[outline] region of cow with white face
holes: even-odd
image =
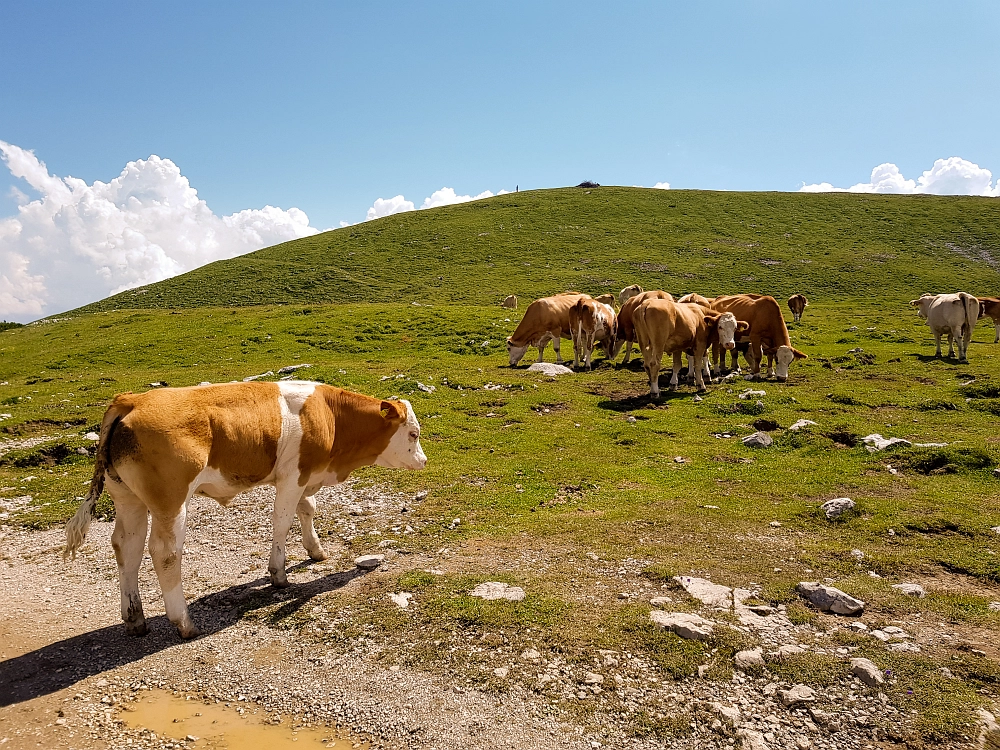
[[[644,292],[643,288],[637,284],[633,284],[622,289],[619,294],[618,299],[618,305],[620,309],[628,299]]]
[[[560,350],[561,338],[572,338],[569,316],[570,309],[582,298],[590,299],[589,295],[571,292],[534,300],[528,307],[522,319],[511,336],[507,340],[510,367],[515,367],[525,355],[529,347],[538,347],[538,362],[543,362],[543,354],[548,342],[552,341],[557,363],[562,363]]]
[[[142,636],[147,631],[137,580],[150,520],[149,549],[164,601],[167,616],[185,639],[199,634],[189,615],[180,581],[187,505],[193,494],[206,495],[226,507],[236,495],[260,484],[276,487],[269,573],[274,587],[287,586],[285,541],[294,516],[299,515],[305,549],[314,561],[327,558],[314,527],[315,494],[321,487],[343,483],[355,469],[369,465],[416,470],[424,468],[427,460],[420,444],[420,425],[409,401],[380,400],[319,383],[290,381],[276,383],[256,382],[160,389],[142,394],[119,394],[104,415],[89,494],[67,526],[66,555],[73,555],[84,542],[98,500],[105,486],[115,505],[116,519],[112,540],[119,569],[122,617],[129,633]]]
[[[753,375],[759,375],[764,356],[768,358],[768,371],[779,381],[787,381],[790,364],[795,360],[807,358],[807,355],[793,348],[780,307],[773,297],[754,294],[743,294],[716,297],[712,302],[712,310],[732,312],[738,320],[747,324],[749,345],[746,355]]]
[[[967,362],[967,349],[972,337],[974,329],[980,315],[980,303],[976,297],[964,292],[933,295],[925,294],[918,299],[910,301],[910,305],[916,308],[919,316],[926,320],[936,340],[936,357],[942,357],[941,336],[947,335],[949,346],[949,357],[955,357],[957,347],[958,362]]]

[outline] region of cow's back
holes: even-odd
[[[669,293],[659,290],[652,290],[639,293],[628,298],[619,310],[617,318],[618,327],[621,334],[630,337],[634,330],[633,316],[637,307],[647,300],[654,299],[668,300],[673,301],[673,297]]]
[[[770,343],[771,347],[776,348],[783,345],[790,346],[790,338],[779,303],[772,296],[749,294],[719,296],[712,302],[711,309],[720,312],[732,312],[738,321],[746,322],[750,326],[749,335]]]
[[[512,344],[522,346],[533,343],[541,335],[547,332],[558,332],[563,337],[568,337],[570,331],[569,320],[569,310],[581,299],[590,299],[589,295],[577,293],[564,293],[550,297],[541,298],[529,304],[523,317],[510,338]]]

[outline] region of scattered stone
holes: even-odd
[[[778,648],[777,655],[781,660],[792,656],[800,655],[806,653],[805,649],[795,644],[784,644]]]
[[[401,592],[397,593],[390,593],[387,595],[390,600],[402,609],[407,609],[413,594],[408,592]]]
[[[869,687],[875,687],[884,684],[884,677],[882,672],[873,662],[866,658],[852,658],[850,662],[851,666],[851,673],[857,677]]]
[[[848,627],[859,632],[865,632],[868,630],[868,626],[864,623],[859,621],[857,622],[852,622]]]
[[[85,455],[89,455],[89,451],[84,447],[78,447],[75,451],[77,454],[87,456]]]
[[[299,364],[295,365],[284,366],[277,371],[277,374],[284,375],[295,372],[301,369],[310,368],[313,366],[310,364]]]
[[[774,528],[779,528],[782,526],[781,522],[774,520],[776,521],[771,521],[769,525]]]
[[[355,559],[355,564],[358,569],[369,571],[378,568],[384,560],[384,555],[364,555]]]
[[[864,558],[864,553],[859,549],[852,549],[851,555],[856,561],[861,562]]]
[[[830,611],[836,614],[847,615],[859,614],[864,610],[865,603],[836,588],[815,582],[801,582],[796,586],[796,591],[807,599],[815,606],[823,611]]]
[[[821,510],[823,510],[828,520],[833,520],[839,517],[845,513],[855,509],[856,504],[852,499],[844,497],[845,498],[836,498],[826,502],[821,505]]]
[[[766,396],[766,392],[762,390],[748,389],[742,393],[738,394],[738,398],[742,400],[763,396]]]
[[[880,629],[875,630],[871,631],[871,635],[877,639],[885,643],[889,642],[890,638],[889,634]]]
[[[584,678],[584,683],[590,685],[601,685],[604,681],[604,676],[598,673],[588,672]]]
[[[731,728],[735,729],[739,724],[741,720],[741,713],[738,708],[727,706],[721,703],[712,701],[709,705],[710,709],[718,718],[724,724]]]
[[[814,421],[806,419],[800,419],[791,425],[788,429],[791,431],[798,431],[807,427],[817,425],[818,423]]]
[[[895,643],[890,643],[887,647],[890,651],[901,653],[905,652],[918,653],[921,651],[920,647],[915,644],[907,642],[897,642]]]
[[[993,472],[993,476],[996,478],[1000,479],[1000,468],[995,468]]]
[[[687,462],[685,458],[681,456],[675,456],[673,460],[675,463],[682,464]]]
[[[988,606],[989,611],[1000,611],[1000,601],[993,601]]]
[[[533,648],[531,649],[527,649],[521,653],[521,659],[534,662],[540,660],[541,656],[540,652]]]
[[[696,394],[693,398],[694,403],[699,403],[703,401],[703,397],[700,397],[702,396]]]
[[[980,708],[977,713],[981,723],[981,729],[977,746],[983,748],[993,748],[1000,747],[1000,724],[997,723],[996,716],[988,710]]]
[[[756,667],[763,667],[765,664],[762,652],[762,648],[758,647],[754,649],[739,651],[735,656],[735,663],[736,667],[744,670]]]
[[[773,607],[769,605],[754,605],[747,607],[751,612],[762,617],[767,617],[774,614],[778,611]]]
[[[810,716],[815,724],[831,733],[839,731],[841,726],[836,714],[830,713],[811,707],[808,710]]]
[[[798,684],[787,690],[779,690],[778,695],[781,702],[787,709],[805,703],[811,703],[816,701],[815,691],[811,688],[803,684]]]
[[[758,431],[742,439],[743,444],[752,448],[768,447],[773,444],[773,440],[767,432]]]
[[[938,669],[939,674],[940,674],[947,679],[955,679],[954,675],[948,667],[942,667]]]
[[[267,377],[274,376],[275,373],[272,371],[268,371],[257,375],[254,375],[243,378],[243,382],[249,382],[259,380]]]
[[[470,592],[470,596],[476,597],[486,600],[498,600],[505,599],[511,601],[521,601],[525,599],[526,595],[523,588],[512,586],[506,583],[500,582],[486,582],[478,585]]]
[[[770,750],[769,746],[766,742],[762,733],[753,730],[745,729],[740,729],[737,734],[741,741],[741,750]]]
[[[892,448],[903,447],[909,447],[913,444],[907,440],[899,438],[885,438],[876,432],[861,439],[870,452],[880,451]]]
[[[94,432],[87,432],[84,436],[85,439],[93,441],[99,441],[100,437],[98,433]]]
[[[537,372],[549,376],[554,377],[562,375],[569,375],[573,374],[573,370],[562,365],[551,363],[539,362],[531,365],[528,369],[529,372]]]
[[[921,585],[912,583],[901,583],[892,585],[892,588],[905,595],[920,598],[925,598],[926,592]]]
[[[703,641],[708,639],[713,633],[714,625],[711,621],[706,620],[695,614],[679,612],[666,612],[658,610],[650,611],[650,620],[655,624],[665,629],[669,629],[680,637],[687,639]]]
[[[732,589],[728,587],[716,584],[706,579],[686,576],[674,576],[673,581],[679,584],[691,596],[705,604],[714,608],[728,610],[733,606]]]
[[[650,604],[655,607],[670,603],[673,601],[671,597],[667,596],[658,596],[654,597],[650,600]]]
[[[501,679],[505,679],[509,673],[509,669],[505,667],[501,667],[493,669],[493,674],[497,677]]]
[[[148,383],[148,387],[153,388],[157,388],[168,387],[167,381],[156,381],[154,382]]]
[[[433,393],[437,390],[435,386],[429,386],[422,383],[418,381],[416,383],[417,389],[422,392],[429,393]]]

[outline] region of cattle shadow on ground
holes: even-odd
[[[915,359],[922,363],[929,363],[937,361],[940,361],[947,364],[966,364],[963,362],[959,362],[958,358],[945,355],[938,356],[935,354],[923,354],[911,352],[904,355]]]
[[[695,394],[690,392],[680,391],[661,390],[660,398],[656,399],[652,398],[647,392],[640,395],[629,396],[625,395],[618,398],[611,397],[596,403],[599,408],[623,413],[646,408],[656,408],[665,406],[670,401],[689,399]]]
[[[130,664],[183,643],[172,623],[161,615],[147,619],[149,633],[142,638],[126,635],[123,623],[101,628],[58,641],[22,655],[0,662],[0,708],[53,693],[71,686],[89,677]],[[339,589],[363,574],[359,569],[331,574],[306,583],[292,585],[280,590],[272,588],[268,579],[262,578],[205,595],[189,603],[190,614],[205,636],[232,627],[247,615],[279,602],[284,602],[266,618],[273,623],[291,616],[317,595]],[[288,569],[292,571],[311,563],[305,562]]]

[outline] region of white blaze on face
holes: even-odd
[[[426,466],[427,460],[419,441],[420,433],[420,426],[410,402],[402,398],[399,402],[405,405],[407,414],[407,420],[398,426],[387,447],[379,456],[374,464],[383,467],[416,470],[422,469]]]
[[[528,345],[520,346],[513,346],[508,339],[509,361],[511,367],[516,366],[523,357],[528,349]]]
[[[794,359],[794,355],[793,351],[790,347],[782,345],[777,350],[775,358],[775,373],[777,378],[782,381],[787,379],[789,366]]]
[[[721,315],[718,322],[718,328],[719,340],[721,344],[725,349],[730,350],[735,347],[735,341],[734,339],[738,324],[734,314],[730,312],[726,312]]]

